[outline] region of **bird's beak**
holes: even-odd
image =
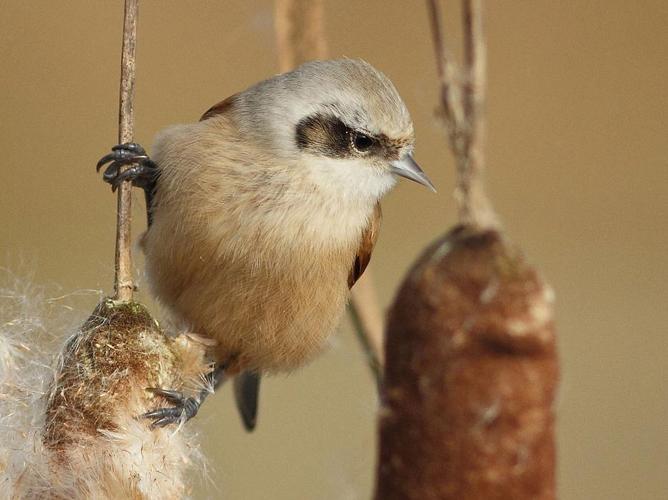
[[[412,154],[406,154],[403,158],[391,162],[391,171],[396,175],[401,176],[414,181],[429,188],[435,193],[436,189],[430,180],[413,158]]]

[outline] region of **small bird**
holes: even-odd
[[[115,188],[126,179],[146,192],[148,228],[141,240],[150,290],[186,329],[215,341],[210,353],[217,366],[211,375],[214,385],[234,376],[235,396],[247,430],[255,426],[260,375],[295,370],[318,355],[337,326],[349,298],[349,290],[365,271],[377,238],[381,215],[379,201],[395,184],[399,175],[434,189],[432,183],[413,159],[414,131],[410,114],[391,81],[367,62],[351,59],[309,62],[288,73],[275,76],[230,97],[208,109],[199,122],[170,126],[157,134],[150,159],[142,147],[134,143],[118,145],[98,162],[98,170],[108,163],[103,179]],[[208,392],[187,398],[179,392],[160,388],[151,390],[175,405],[146,413],[156,427],[193,418]],[[132,165],[120,174],[121,165]]]

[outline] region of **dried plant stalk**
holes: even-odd
[[[419,260],[404,283],[391,310],[387,335],[384,404],[380,426],[380,463],[376,496],[377,500],[412,499],[555,499],[554,399],[558,373],[552,310],[553,293],[517,249],[506,243],[498,232],[477,230],[460,226],[430,247]]]
[[[384,336],[384,322],[378,302],[372,276],[368,268],[352,289],[351,314],[356,332],[365,354],[370,368],[378,386],[382,381],[384,362],[383,344]]]
[[[326,57],[327,51],[324,23],[324,6],[322,0],[275,0],[275,17],[279,67],[282,72],[288,71],[309,60],[322,59]],[[351,310],[355,331],[366,355],[368,364],[378,384],[381,380],[383,361],[382,345],[383,341],[383,316],[379,307],[370,269],[367,269],[361,279],[356,283],[351,292]]]
[[[486,81],[485,62],[486,54],[482,15],[482,0],[463,0],[464,54],[464,66],[462,70],[455,65],[449,57],[445,44],[438,0],[427,0],[436,58],[437,70],[440,83],[440,100],[441,114],[445,124],[457,167],[457,187],[455,195],[460,223],[483,227],[499,227],[498,219],[485,193],[482,178],[484,167],[484,143],[485,123],[483,110],[484,106]]]
[[[134,117],[135,61],[138,6],[138,0],[125,0],[125,6],[123,40],[121,64],[121,74],[119,108],[119,143],[127,143],[133,141]],[[132,300],[134,285],[132,273],[131,240],[131,220],[132,186],[130,181],[120,183],[117,204],[117,224],[115,262],[115,298],[121,301],[128,302]],[[130,167],[126,166],[121,168],[121,172]]]
[[[275,17],[279,66],[281,72],[288,71],[307,61],[326,57],[327,49],[324,27],[324,8],[322,0],[276,0],[275,7]]]

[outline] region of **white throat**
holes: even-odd
[[[357,159],[335,159],[310,155],[304,166],[307,170],[309,179],[318,189],[323,196],[332,200],[337,200],[344,205],[359,205],[372,208],[396,183],[395,177],[387,170],[369,165]]]
[[[298,196],[289,190],[284,191],[287,203],[279,203],[280,208],[264,213],[261,222],[265,227],[265,231],[274,233],[275,241],[282,239],[285,246],[289,247],[300,241],[309,241],[313,247],[325,249],[333,246],[340,247],[356,247],[363,232],[367,226],[376,204],[380,199],[396,182],[394,177],[390,172],[353,160],[332,159],[309,156],[291,167],[302,174]],[[280,232],[275,232],[278,227],[282,228]]]

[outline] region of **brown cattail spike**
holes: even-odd
[[[423,500],[448,499],[550,499],[555,497],[554,399],[558,374],[552,311],[553,293],[515,247],[506,242],[497,231],[459,226],[430,247],[419,260],[400,289],[390,313],[386,346],[387,364],[380,434],[380,460],[376,500],[408,499]]]

